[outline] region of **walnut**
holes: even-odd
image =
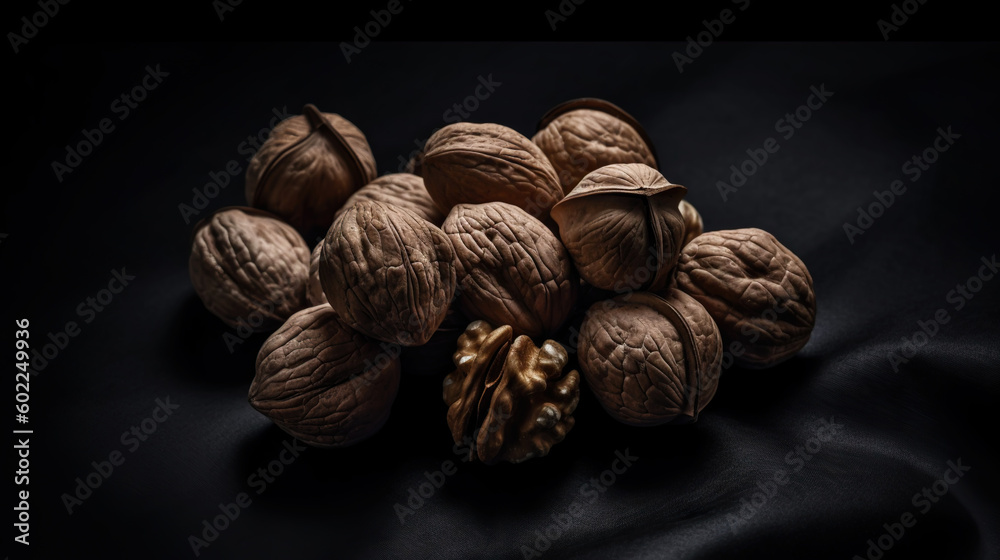
[[[808,342],[815,322],[816,307],[813,280],[804,263],[770,234],[760,229],[748,228],[703,233],[684,248],[677,269],[676,281],[678,287],[698,300],[715,320],[729,348],[735,343],[734,362],[745,367],[760,368],[776,364],[790,357]]]
[[[576,300],[579,282],[568,254],[557,237],[544,224],[516,206],[501,202],[478,204],[459,204],[453,208],[442,227],[455,249],[457,274],[459,289],[458,304],[468,317],[483,319],[495,324],[511,325],[515,334],[536,337],[551,336],[564,323]]]
[[[569,194],[552,209],[552,216],[559,226],[559,235],[583,279],[600,289],[620,291],[640,289],[654,291],[665,288],[671,280],[671,271],[678,258],[685,231],[685,222],[677,205],[688,189],[669,182],[656,170],[644,164],[613,164],[589,173]]]
[[[319,275],[319,264],[321,256],[322,247],[323,243],[318,243],[311,254],[309,268],[309,274],[306,291],[306,300],[310,306],[320,305],[324,303],[329,303],[323,291]]]
[[[693,422],[715,394],[721,369],[722,342],[718,328],[706,310],[692,297],[673,288],[664,297],[646,292],[635,292],[593,304],[580,328],[579,365],[587,382],[607,412],[618,421],[635,426],[650,426],[673,422]]]
[[[267,212],[245,207],[225,207],[204,218],[195,226],[189,263],[190,278],[196,292],[208,310],[233,328],[244,325],[261,332],[272,330],[307,304],[305,295],[309,269],[309,248],[295,229]]]
[[[249,389],[249,402],[255,409],[269,418],[284,431],[308,444],[318,447],[342,447],[356,443],[373,435],[385,424],[398,389],[400,373],[399,354],[384,350],[381,345],[344,325],[330,306],[325,304],[305,309],[291,316],[285,324],[266,340],[257,357],[255,377]]]
[[[569,101],[556,106],[542,117],[532,141],[542,149],[557,172],[563,190],[567,195],[585,175],[603,166],[618,163],[641,163],[656,168],[657,162],[652,142],[638,121],[622,109],[607,101],[591,98],[584,98]]]
[[[687,245],[692,240],[703,232],[703,221],[701,216],[694,206],[685,200],[681,200],[679,204],[679,210],[683,218],[685,225],[685,235],[682,247]]]
[[[406,346],[416,346],[426,343],[445,318],[456,287],[456,276],[453,246],[442,231],[410,210],[370,200],[361,200],[354,204],[336,219],[324,240],[319,268],[323,290],[332,306],[348,326],[376,339]]]
[[[337,114],[321,112],[310,103],[303,110],[303,115],[292,117],[279,123],[249,163],[246,178],[246,197],[249,205],[272,212],[288,222],[309,238],[315,233],[325,232],[333,221],[335,213],[352,193],[376,177],[375,161],[365,136],[354,124]]]
[[[547,221],[549,210],[563,195],[556,172],[542,151],[528,139],[512,129],[496,124],[481,124],[461,122],[445,126],[432,135],[426,142],[421,160],[420,171],[430,196],[446,215],[458,203],[476,204],[497,201],[510,203],[521,208],[542,221]]]
[[[563,376],[562,371],[568,363],[568,354],[562,346],[550,339],[537,348],[527,336],[514,337],[511,326],[495,327],[484,321],[473,321],[459,339],[454,361],[457,369],[446,377],[443,384],[443,396],[448,408],[447,419],[455,444],[470,444],[470,459],[478,459],[486,464],[495,464],[501,461],[516,463],[535,457],[546,456],[552,445],[562,441],[574,424],[573,414],[579,400],[579,375],[574,369]]]
[[[406,208],[410,210],[435,225],[440,226],[444,220],[445,216],[430,197],[424,185],[423,179],[416,175],[408,173],[396,173],[382,176],[367,184],[348,198],[344,205],[337,213],[337,216],[359,200],[373,200]]]
[[[418,346],[402,348],[401,356],[402,364],[402,375],[408,376],[415,375],[434,375],[442,377],[453,370],[454,366],[452,358],[459,338],[465,330],[468,320],[457,308],[457,302],[453,302],[441,324],[425,344]]]

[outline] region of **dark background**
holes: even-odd
[[[8,337],[13,340],[12,318],[29,317],[33,349],[75,320],[81,331],[31,379],[31,551],[35,557],[192,558],[188,538],[244,491],[253,501],[200,555],[207,558],[516,558],[577,498],[581,485],[610,467],[618,449],[640,458],[542,554],[547,558],[852,558],[908,511],[918,519],[883,557],[996,558],[1000,549],[995,413],[998,396],[1000,280],[989,281],[958,311],[947,295],[997,252],[997,44],[723,42],[712,44],[680,73],[670,56],[719,11],[712,8],[670,26],[669,43],[405,43],[376,39],[348,64],[336,43],[83,43],[70,4],[16,56],[9,54],[23,100],[9,108],[17,125],[7,130],[16,177],[5,186],[0,246]],[[636,429],[615,424],[585,388],[570,435],[545,458],[493,467],[465,463],[402,525],[393,508],[447,460],[455,461],[440,395],[441,375],[405,376],[391,418],[375,437],[350,449],[305,451],[259,494],[247,478],[278,457],[288,438],[245,401],[262,335],[228,349],[223,336],[236,333],[204,309],[187,276],[190,229],[178,209],[232,160],[247,168],[240,142],[268,127],[275,108],[294,114],[307,102],[348,118],[366,132],[381,173],[392,172],[443,120],[443,113],[490,75],[500,84],[467,120],[502,123],[530,136],[539,117],[554,104],[579,96],[605,97],[629,111],[649,130],[667,179],[686,185],[709,230],[756,226],[769,231],[805,261],[815,281],[819,313],[811,341],[794,359],[769,370],[726,369],[716,396],[695,425]],[[727,520],[779,469],[791,470],[784,457],[813,436],[822,418],[844,426],[735,533]],[[108,116],[116,128],[60,183],[50,165]],[[782,147],[726,201],[715,186],[770,136]],[[852,244],[843,228],[898,178],[908,189]],[[115,450],[126,459],[70,516],[61,499]],[[951,319],[896,372],[887,358],[942,307]],[[910,501],[958,459],[972,468],[924,515]],[[962,136],[915,182],[901,168],[948,127]],[[120,438],[167,397],[180,407],[132,453]],[[76,310],[123,267],[136,278],[87,324]],[[834,95],[786,140],[773,127],[822,84]],[[140,83],[149,64],[170,74],[122,121],[111,102]],[[608,39],[582,33],[602,11],[588,2],[566,21],[562,37],[528,26],[530,38]],[[244,201],[242,171],[200,213]],[[384,39],[429,38],[404,19],[418,7],[408,3]],[[724,33],[741,40],[740,21],[761,21],[769,8],[751,5]],[[206,6],[193,27],[233,24],[235,39],[250,38],[237,21],[218,22]],[[887,8],[865,15],[864,39],[882,40],[873,23]],[[458,31],[454,39],[502,38],[497,26],[478,38]],[[912,19],[943,17],[927,3]],[[170,38],[169,30],[135,38],[130,27],[124,39]],[[363,10],[346,20],[362,26],[369,19]],[[320,38],[308,20],[302,39]],[[525,20],[545,25],[540,7]],[[10,557],[23,557],[23,546],[12,544]]]

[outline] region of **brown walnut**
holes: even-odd
[[[543,337],[552,335],[565,322],[577,297],[579,282],[568,254],[557,237],[541,222],[520,208],[503,202],[479,204],[459,204],[453,208],[442,227],[455,249],[460,308],[470,318],[483,319],[491,323],[512,326],[515,336]]]
[[[656,170],[644,164],[613,164],[591,172],[561,201],[552,209],[552,216],[559,226],[559,235],[583,279],[600,289],[620,291],[640,289],[655,291],[665,288],[671,280],[671,271],[679,256],[685,233],[685,221],[677,205],[688,189],[669,182]]]
[[[194,289],[208,310],[232,327],[246,325],[254,330],[263,332],[273,330],[295,312],[305,307],[309,265],[309,248],[296,230],[276,217],[263,211],[244,207],[225,207],[201,220],[195,227],[189,261],[189,272]]]
[[[453,248],[447,237],[440,229],[409,210],[369,200],[362,200],[354,204],[338,217],[329,230],[324,241],[319,268],[323,290],[330,303],[348,326],[376,339],[405,346],[418,346],[427,342],[445,318],[456,287],[456,277]]]
[[[549,210],[564,195],[555,171],[543,152],[527,138],[510,128],[496,124],[482,124],[461,122],[445,126],[432,135],[426,142],[421,160],[420,172],[430,196],[446,216],[454,206],[461,203],[477,204],[496,201],[509,203],[519,207],[543,221],[547,221]]]
[[[606,411],[619,422],[636,426],[650,426],[673,422],[693,422],[715,394],[721,370],[722,342],[718,328],[706,310],[693,298],[677,290],[671,290],[664,297],[642,291],[595,303],[589,310],[580,328],[579,364],[585,378]]]
[[[395,173],[381,176],[367,184],[348,198],[344,205],[337,213],[337,216],[359,200],[372,200],[394,205],[408,209],[435,225],[439,227],[444,220],[445,216],[430,197],[424,185],[423,179],[416,175],[408,173]]]
[[[637,120],[620,108],[605,100],[590,98],[570,100],[557,106],[542,117],[532,141],[542,149],[557,172],[563,190],[567,194],[589,173],[603,166],[618,163],[640,163],[656,168],[657,164],[652,142]]]
[[[354,124],[337,114],[321,112],[310,103],[303,110],[303,115],[292,117],[279,123],[249,163],[246,178],[246,197],[249,205],[272,212],[288,222],[309,238],[316,232],[325,232],[332,222],[336,211],[341,207],[351,194],[376,177],[375,161],[365,136]]]
[[[815,322],[816,304],[812,277],[802,261],[766,231],[754,228],[704,232],[684,248],[677,268],[676,281],[678,287],[698,300],[714,318],[729,348],[734,343],[738,343],[733,353],[735,362],[745,367],[760,368],[776,364],[790,357],[808,342]]]
[[[257,357],[255,377],[249,389],[249,403],[286,432],[308,444],[319,447],[341,447],[351,445],[371,436],[381,428],[387,420],[398,389],[400,374],[398,352],[388,352],[377,342],[362,335],[343,324],[329,305],[324,304],[305,309],[295,314],[278,330],[266,340]]]
[[[547,455],[552,445],[562,441],[575,422],[572,415],[579,400],[579,376],[575,369],[564,375],[562,371],[568,363],[568,354],[562,346],[550,339],[537,348],[526,335],[515,338],[509,325],[496,328],[484,321],[473,321],[459,339],[454,361],[457,369],[446,377],[443,384],[443,396],[448,409],[447,420],[455,443],[470,445],[470,459],[478,459],[487,465],[505,461],[517,463],[528,459]]]

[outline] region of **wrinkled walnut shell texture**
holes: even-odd
[[[658,290],[665,288],[671,280],[670,273],[679,256],[684,234],[685,223],[677,204],[686,192],[686,188],[669,182],[656,170],[643,164],[616,164],[603,167],[587,175],[570,194],[553,208],[552,216],[559,225],[559,234],[581,277],[589,283],[602,289],[620,291],[631,289]]]
[[[320,277],[324,292],[333,307],[347,325],[373,338],[406,346],[416,346],[426,343],[444,319],[454,294],[456,283],[453,248],[447,237],[440,229],[409,210],[363,199],[341,214],[331,227],[323,244],[320,266]]]
[[[621,163],[640,163],[656,168],[655,158],[643,138],[632,126],[616,117],[605,112],[591,109],[578,109],[560,115],[535,134],[532,141],[542,149],[557,172],[563,190],[567,194],[590,172],[606,165]]]
[[[265,342],[257,357],[256,374],[249,391],[249,401],[254,408],[275,422],[281,429],[308,444],[319,447],[344,447],[370,437],[382,427],[386,421],[397,392],[400,378],[399,359],[385,353],[379,344],[344,325],[328,304],[305,309],[295,314]]]
[[[678,265],[676,280],[678,287],[698,300],[714,318],[727,341],[739,341],[746,351],[734,360],[745,367],[764,367],[778,363],[790,357],[808,342],[815,322],[816,304],[812,277],[801,260],[766,231],[754,228],[705,232],[685,247]]]
[[[665,297],[639,292],[593,304],[580,328],[579,358],[581,371],[605,410],[618,421],[635,426],[653,426],[674,421],[693,422],[715,394],[721,369],[722,342],[719,330],[709,314],[696,300],[677,290],[670,290]]]
[[[575,421],[572,415],[579,400],[579,374],[574,370],[564,375],[562,371],[568,362],[568,354],[562,346],[550,339],[537,348],[526,335],[515,338],[509,325],[496,328],[484,321],[473,321],[459,339],[454,359],[457,369],[446,377],[443,384],[443,396],[448,409],[447,419],[455,443],[474,443],[469,456],[490,465],[503,461],[515,463],[535,457],[547,455],[553,445],[563,440]]]
[[[551,336],[566,320],[577,297],[579,282],[569,257],[558,238],[541,222],[516,206],[499,202],[478,205],[460,204],[454,207],[442,227],[455,249],[460,307],[468,317],[485,320],[493,324],[510,325],[516,334],[534,337]]]
[[[326,231],[332,222],[337,211],[351,194],[375,178],[377,174],[375,160],[365,136],[354,124],[337,114],[323,113],[326,122],[346,140],[346,148],[303,115],[291,117],[279,123],[249,163],[246,178],[246,197],[249,205],[272,212],[303,232]],[[350,149],[360,164],[360,170],[345,150]]]
[[[242,322],[259,331],[273,330],[292,314],[306,305],[305,293],[309,270],[309,250],[303,239],[292,227],[266,212],[248,208],[235,207],[221,209],[196,225],[189,262],[190,277],[195,290],[208,310],[234,328]],[[260,325],[252,325],[258,314],[263,320]]]
[[[349,197],[337,214],[338,215],[360,200],[371,200],[406,208],[435,225],[440,226],[444,220],[445,216],[430,197],[424,185],[423,179],[416,175],[408,173],[395,173],[381,176],[367,184]]]
[[[555,171],[543,152],[527,138],[512,129],[497,124],[455,123],[444,127],[431,136],[426,143],[420,169],[427,191],[440,209],[446,214],[456,205],[462,203],[478,204],[497,201],[510,203],[521,208],[542,221],[547,221],[549,210],[564,195]]]
[[[321,258],[322,246],[322,242],[319,242],[311,253],[309,269],[309,275],[306,292],[306,300],[310,306],[320,305],[328,302],[325,294],[323,291],[319,275],[319,265]]]

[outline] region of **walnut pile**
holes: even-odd
[[[427,436],[427,445],[464,451],[463,460],[484,464],[517,463],[562,451],[554,446],[572,436],[583,384],[613,421],[636,427],[695,423],[717,393],[723,373],[739,376],[789,360],[808,343],[816,321],[815,284],[803,261],[768,232],[755,228],[706,231],[701,213],[686,199],[690,188],[668,181],[649,135],[632,115],[606,100],[585,98],[566,101],[543,115],[532,137],[498,123],[453,123],[434,132],[403,172],[377,176],[375,159],[366,135],[345,117],[306,105],[301,114],[279,123],[247,167],[245,191],[248,207],[221,207],[194,227],[189,264],[191,283],[206,309],[228,328],[269,334],[258,353],[248,397],[250,405],[286,432],[315,447],[347,447],[373,437],[390,421],[405,428],[407,418],[391,419],[394,402],[427,393],[400,391],[401,380],[439,384],[442,399],[410,408],[438,415],[454,441]],[[690,189],[704,197],[704,186]]]

